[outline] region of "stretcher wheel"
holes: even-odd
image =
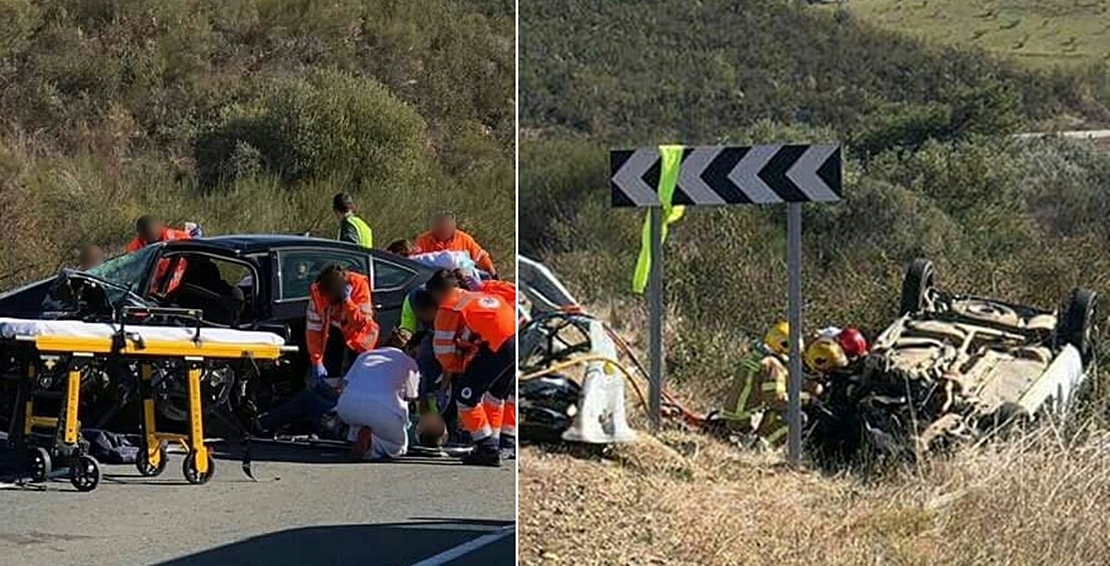
[[[87,455],[81,455],[71,467],[70,473],[72,485],[80,492],[87,492],[91,491],[97,487],[101,478],[101,473],[98,462],[94,457]]]
[[[45,482],[52,470],[52,461],[49,451],[41,447],[33,447],[28,450],[28,456],[30,464],[30,480],[35,483]]]
[[[147,477],[154,477],[159,475],[165,470],[168,459],[167,449],[164,444],[159,447],[159,461],[156,466],[151,464],[147,457],[146,449],[141,450],[136,460],[136,467],[140,475]]]
[[[215,465],[213,460],[210,455],[207,456],[208,464],[208,468],[206,473],[202,474],[196,469],[197,459],[196,452],[190,451],[184,460],[183,465],[183,474],[186,480],[192,484],[203,484],[208,482],[215,473]]]

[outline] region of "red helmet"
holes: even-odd
[[[866,354],[868,348],[868,344],[862,333],[857,329],[853,327],[843,329],[835,338],[849,359],[854,359]]]

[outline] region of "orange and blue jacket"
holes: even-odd
[[[496,294],[514,306],[518,304],[517,295],[517,289],[513,283],[507,281],[497,280],[482,281],[478,291],[485,293]],[[525,325],[529,319],[517,308],[517,322],[518,328]]]
[[[158,242],[167,241],[192,239],[188,231],[169,228],[164,228]],[[165,289],[167,294],[175,289],[180,283],[186,269],[186,262],[185,258],[180,258],[171,280]],[[162,259],[157,264],[152,286],[158,285],[162,280],[170,263],[170,259]],[[137,236],[128,243],[125,249],[126,253],[133,253],[149,245],[141,237]]]
[[[495,272],[491,257],[488,252],[482,248],[472,236],[461,230],[456,230],[453,236],[447,240],[438,240],[430,231],[422,233],[415,239],[414,244],[416,250],[413,254],[429,253],[443,251],[457,251],[467,253],[478,269],[491,273]]]
[[[306,341],[310,362],[314,365],[321,365],[330,330],[340,331],[347,346],[357,353],[362,353],[375,348],[379,337],[379,326],[373,317],[372,295],[369,280],[364,274],[348,273],[348,283],[351,287],[350,299],[334,305],[322,294],[317,283],[313,283],[310,288],[310,298],[306,313]]]
[[[462,373],[484,343],[491,351],[497,351],[508,341],[515,338],[517,321],[515,304],[498,294],[457,290],[441,303],[434,324],[433,347],[435,355],[445,373]]]

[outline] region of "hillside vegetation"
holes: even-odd
[[[1094,63],[1110,61],[1110,0],[929,0],[908,1],[900,0],[849,0],[839,4],[861,19],[939,43],[982,48],[1001,56],[1012,58],[1033,66],[1044,67],[1059,65],[1082,67]]]
[[[644,212],[610,209],[607,149],[666,143],[798,143],[839,141],[845,145],[845,200],[835,205],[806,205],[803,221],[805,326],[857,325],[872,337],[894,317],[903,270],[916,256],[932,258],[944,287],[1053,309],[1078,285],[1109,291],[1110,158],[1087,145],[1055,139],[1018,142],[1007,134],[1042,128],[1110,125],[1106,68],[1042,71],[990,57],[981,51],[940,46],[877,27],[844,11],[786,1],[662,0],[655,2],[565,2],[527,5],[521,14],[521,249],[548,262],[584,302],[622,327],[643,347],[644,302],[629,292]],[[891,564],[1081,564],[1107,550],[1096,539],[1101,519],[1064,502],[1086,500],[1081,487],[1055,490],[1054,512],[1010,514],[1009,501],[1030,502],[1060,474],[1096,472],[1100,456],[1065,458],[1037,443],[1030,461],[971,451],[940,471],[927,469],[864,489],[853,480],[784,474],[747,459],[712,459],[708,475],[687,459],[663,466],[634,466],[627,462],[651,444],[629,447],[615,463],[575,462],[531,448],[521,456],[522,551],[526,563],[623,564],[680,563],[682,555],[704,564],[786,563]],[[719,405],[747,339],[756,339],[786,310],[785,211],[780,207],[688,209],[665,243],[667,382],[697,411]],[[966,510],[936,517],[933,498],[950,492],[972,494]],[[1068,544],[1046,544],[1032,533],[1062,533],[1077,529]],[[601,541],[581,525],[613,525]]]
[[[1078,283],[1100,289],[1110,278],[1110,260],[1103,252],[1110,236],[1104,217],[1110,209],[1110,160],[1088,146],[1052,139],[1020,142],[1005,135],[1065,116],[1084,116],[1093,125],[1110,123],[1106,96],[1081,76],[1035,72],[976,53],[935,47],[792,2],[704,1],[699,3],[569,2],[531,6],[521,14],[521,119],[528,133],[521,147],[521,250],[551,261],[587,301],[627,299],[643,213],[609,208],[607,148],[673,142],[690,144],[842,141],[846,149],[844,202],[804,207],[804,289],[809,324],[856,324],[873,334],[890,320],[904,267],[917,256],[936,260],[943,285],[1048,307],[1058,305]],[[675,312],[668,358],[672,382],[695,378],[717,384],[728,374],[737,329],[760,334],[785,309],[785,213],[781,207],[691,209],[672,231],[666,246],[667,303]],[[739,320],[720,313],[745,313]]]
[[[312,232],[329,238],[335,235],[329,197],[341,189],[355,194],[380,246],[423,230],[432,212],[447,208],[457,211],[461,225],[485,244],[504,269],[511,269],[514,229],[514,3],[498,0],[126,0],[87,2],[76,0],[0,0],[0,200],[4,221],[0,223],[0,289],[48,273],[73,260],[77,247],[91,241],[117,250],[133,233],[134,219],[147,212],[172,222],[197,221],[208,234],[255,232]]]

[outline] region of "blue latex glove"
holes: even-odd
[[[345,289],[345,291],[344,300],[348,301],[351,299],[352,291],[353,290],[352,285],[348,284]]]
[[[315,365],[312,369],[312,373],[314,382],[318,383],[322,382],[328,375],[328,371],[324,365]]]

